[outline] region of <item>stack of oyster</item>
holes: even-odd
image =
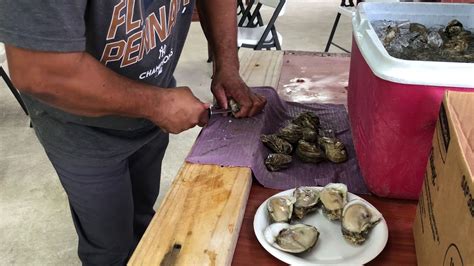
[[[286,126],[280,129],[277,133],[268,135],[261,135],[261,142],[274,152],[269,154],[265,161],[266,167],[271,171],[277,171],[288,167],[292,160],[291,154],[295,153],[300,160],[307,163],[318,163],[327,160],[337,164],[347,160],[347,155],[344,144],[335,137],[332,130],[323,130],[320,125],[319,117],[309,111],[301,113]]]
[[[411,23],[408,21],[388,21],[384,20],[371,22],[379,38],[383,43],[388,53],[392,56],[403,59],[412,60],[435,61],[458,62],[474,62],[474,34],[470,31],[465,29],[462,23],[455,19],[444,25],[437,25],[430,27],[417,23]]]
[[[347,201],[347,189],[346,185],[339,183],[331,183],[321,189],[310,187],[299,187],[295,189],[292,196],[279,196],[271,198],[267,204],[268,213],[272,222],[265,230],[264,234],[265,238],[272,246],[283,251],[293,253],[301,253],[309,250],[315,245],[319,238],[320,233],[316,227],[311,225],[300,223],[291,223],[292,221],[303,219],[306,215],[316,212],[320,207],[325,217],[332,221],[341,220],[341,231],[344,238],[354,245],[359,245],[365,242],[371,229],[380,221],[382,217],[380,213],[371,206],[360,200]]]

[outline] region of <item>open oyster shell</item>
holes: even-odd
[[[275,223],[270,225],[265,229],[264,234],[266,241],[276,248],[286,252],[293,253],[301,253],[309,250],[316,244],[320,234],[316,227],[310,225],[302,224],[296,224],[292,225],[285,223]]]
[[[306,111],[301,113],[291,122],[303,128],[310,128],[316,130],[319,128],[320,124],[320,120],[318,116],[312,112],[308,111]]]
[[[330,161],[334,163],[340,163],[345,162],[348,158],[345,146],[341,141],[336,138],[325,137],[321,137],[319,140],[319,144],[323,147],[325,155],[326,158]]]
[[[292,161],[292,157],[289,155],[276,153],[272,153],[267,156],[267,157],[264,162],[264,163],[269,171],[279,171],[279,170],[287,168]]]
[[[309,142],[303,140],[299,140],[298,143],[296,150],[296,155],[304,162],[313,163],[317,163],[323,161],[325,157],[324,152],[319,148],[318,144],[309,143]]]
[[[337,220],[341,219],[342,214],[344,206],[347,202],[347,185],[340,183],[330,183],[321,190],[320,195],[320,199],[322,206],[323,213],[328,219],[333,220]]]
[[[230,99],[229,102],[229,106],[231,110],[233,115],[234,115],[240,111],[240,104],[233,99]]]
[[[294,208],[294,214],[298,219],[302,219],[306,214],[317,210],[319,201],[319,190],[315,188],[309,187],[299,187],[294,190],[293,195],[295,199]]]
[[[302,130],[304,129],[299,126],[292,123],[289,123],[287,126],[282,128],[278,131],[277,136],[293,144],[298,142],[302,137],[303,133]]]
[[[273,223],[274,222],[286,222],[290,221],[291,218],[293,213],[293,206],[295,202],[296,201],[294,197],[288,196],[282,196],[280,197],[274,197],[269,200],[267,204],[267,207],[268,213]]]
[[[351,201],[347,203],[343,210],[342,214],[341,229],[343,235],[346,240],[353,244],[358,245],[362,244],[366,240],[371,229],[381,220],[382,216],[377,210],[363,201],[358,199]]]
[[[289,154],[293,151],[293,148],[291,144],[287,141],[281,138],[274,134],[270,134],[272,135],[261,135],[260,139],[261,139],[262,143],[276,153]]]

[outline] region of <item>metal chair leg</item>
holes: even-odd
[[[4,70],[3,67],[0,66],[0,75],[3,79],[16,99],[27,116],[28,116],[28,112],[24,103],[19,93],[16,89],[12,83],[10,79]]]
[[[335,19],[330,35],[324,52],[328,52],[334,36],[335,32],[337,28],[338,23],[341,16],[341,13],[338,12]]]

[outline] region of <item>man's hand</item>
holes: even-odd
[[[207,109],[209,108],[210,104],[203,103],[192,94],[191,90],[187,87],[179,87],[175,88],[162,90],[159,94],[156,94],[156,98],[151,98],[148,102],[149,109],[147,117],[161,128],[167,132],[176,134],[193,127],[197,125],[203,127],[208,121],[208,114]]]
[[[238,72],[230,71],[219,71],[215,73],[211,86],[211,90],[215,97],[219,106],[224,109],[228,109],[228,99],[233,98],[238,104],[239,102],[241,108],[239,112],[234,115],[238,118],[245,117],[250,117],[260,113],[266,104],[266,100],[263,96],[253,93],[239,76]]]

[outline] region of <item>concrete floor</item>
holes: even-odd
[[[29,121],[3,82],[0,89],[0,240],[0,265],[80,265],[77,255],[77,239],[71,219],[66,196],[51,165],[32,131],[28,126]],[[277,20],[277,29],[283,36],[283,50],[323,51],[335,16],[338,1],[320,0],[292,0],[287,2],[287,12]],[[209,91],[210,79],[210,65],[206,63],[207,53],[206,43],[198,23],[193,23],[176,72],[177,84],[189,86],[198,97],[204,101],[209,101],[213,98]],[[160,196],[156,204],[157,207],[168,189],[199,131],[198,127],[173,136],[164,160]],[[351,35],[350,19],[342,16],[335,40],[345,47],[350,47]],[[264,17],[268,17],[270,10],[264,10]],[[341,52],[334,47],[331,52]]]

